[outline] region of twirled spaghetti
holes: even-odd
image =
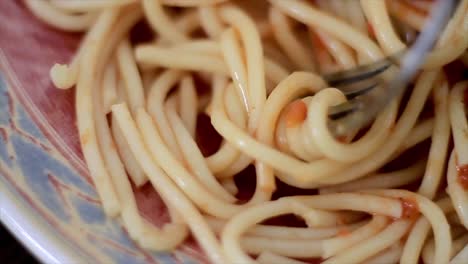
[[[50,73],[53,83],[60,89],[75,87],[78,127],[83,153],[106,213],[113,217],[120,216],[131,237],[143,247],[152,250],[173,250],[192,234],[213,263],[302,263],[311,259],[328,263],[417,263],[420,259],[428,263],[463,263],[467,256],[468,202],[467,80],[453,79],[451,73],[443,70],[447,64],[467,64],[468,30],[468,0],[462,0],[407,94],[396,99],[378,115],[370,127],[338,138],[328,130],[328,108],[346,100],[340,90],[328,86],[320,75],[371,62],[405,49],[423,28],[434,1],[380,0],[271,0],[267,1],[229,0],[113,0],[87,1],[65,0],[23,0],[27,7],[43,22],[62,30],[85,33],[80,47],[70,64],[53,66]],[[172,221],[161,228],[150,225],[139,213],[131,184],[140,187],[149,181],[165,202]],[[207,155],[203,145],[197,138],[205,132],[198,124],[200,115],[207,115],[223,142],[215,151]],[[136,41],[130,36],[139,21],[145,21],[151,31],[144,42]],[[292,226],[288,220],[271,222],[271,218],[292,214],[303,220],[302,226]],[[252,166],[256,169],[254,174],[241,174],[256,187],[249,188],[239,182],[240,173]],[[248,199],[239,199],[246,188],[252,190]],[[416,149],[420,149],[417,158],[406,158]],[[295,189],[281,195],[283,186]]]

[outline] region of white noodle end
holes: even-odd
[[[53,83],[57,88],[62,89],[68,89],[74,86],[76,82],[75,74],[74,74],[73,70],[70,66],[63,64],[55,64],[50,70],[50,77]]]

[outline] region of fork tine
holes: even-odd
[[[383,72],[389,68],[393,64],[387,60],[389,59],[384,59],[384,60],[374,63],[367,65],[360,66],[356,68],[350,70],[337,72],[338,73],[333,73],[325,76],[325,79],[330,86],[335,87],[342,85],[345,85],[367,79],[377,75]]]
[[[360,90],[345,94],[348,100],[355,98],[364,94],[370,91],[378,86],[380,84],[377,82],[375,82],[370,85]]]
[[[329,74],[324,76],[324,78],[330,86],[338,88],[337,86],[346,85],[351,83],[356,82],[370,78],[380,74],[385,71],[397,61],[401,58],[405,51],[401,51],[391,56],[387,57],[375,62],[365,65],[359,66],[350,70],[341,71],[334,73]]]
[[[348,85],[346,85],[335,87],[340,90],[341,90],[348,100],[350,100],[356,97],[364,94],[370,91],[376,87],[382,81],[381,78],[369,78],[371,79],[367,79],[360,82],[355,82]]]
[[[425,60],[423,58],[428,54],[435,44],[440,33],[449,20],[452,13],[456,10],[458,0],[447,0],[443,1],[438,1],[437,5],[431,12],[431,18],[419,35],[415,43],[401,61],[399,70],[392,73],[393,69],[391,61],[394,56],[388,57],[376,63],[353,70],[334,74],[327,76],[326,79],[332,86],[336,86],[354,82],[373,77],[388,69],[394,76],[391,80],[383,81],[381,85],[377,85],[376,88],[369,88],[365,94],[342,104],[330,107],[329,112],[329,116],[336,119],[329,122],[329,126],[335,135],[342,135],[359,128],[368,123],[377,116],[378,112],[395,98],[400,97],[410,81],[416,76]],[[402,51],[397,54],[398,57],[407,52]]]
[[[328,115],[331,120],[336,120],[341,118],[355,111],[357,108],[353,101],[348,101],[329,109],[331,110]]]

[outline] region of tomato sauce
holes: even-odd
[[[402,206],[403,210],[401,219],[408,219],[412,220],[416,219],[419,215],[420,214],[418,204],[417,206],[417,201],[413,198],[402,198],[400,199]]]
[[[351,231],[347,228],[344,227],[340,229],[337,235],[339,236],[337,237],[345,237],[351,234]]]
[[[373,38],[375,38],[376,34],[375,36],[375,31],[371,23],[367,23],[367,29],[369,33],[369,35]]]
[[[287,111],[286,116],[286,123],[287,127],[294,127],[302,123],[307,117],[307,107],[305,103],[301,100],[297,100],[290,104],[290,105]]]
[[[462,186],[465,190],[468,190],[468,164],[464,164],[464,165],[457,166],[458,177],[458,181]]]

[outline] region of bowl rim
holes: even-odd
[[[0,221],[9,232],[41,263],[54,263],[58,264],[65,263],[80,263],[86,260],[85,256],[70,245],[58,232],[54,231],[52,226],[42,217],[37,217],[38,212],[28,204],[22,196],[18,194],[14,187],[9,184],[3,174],[0,171]]]

